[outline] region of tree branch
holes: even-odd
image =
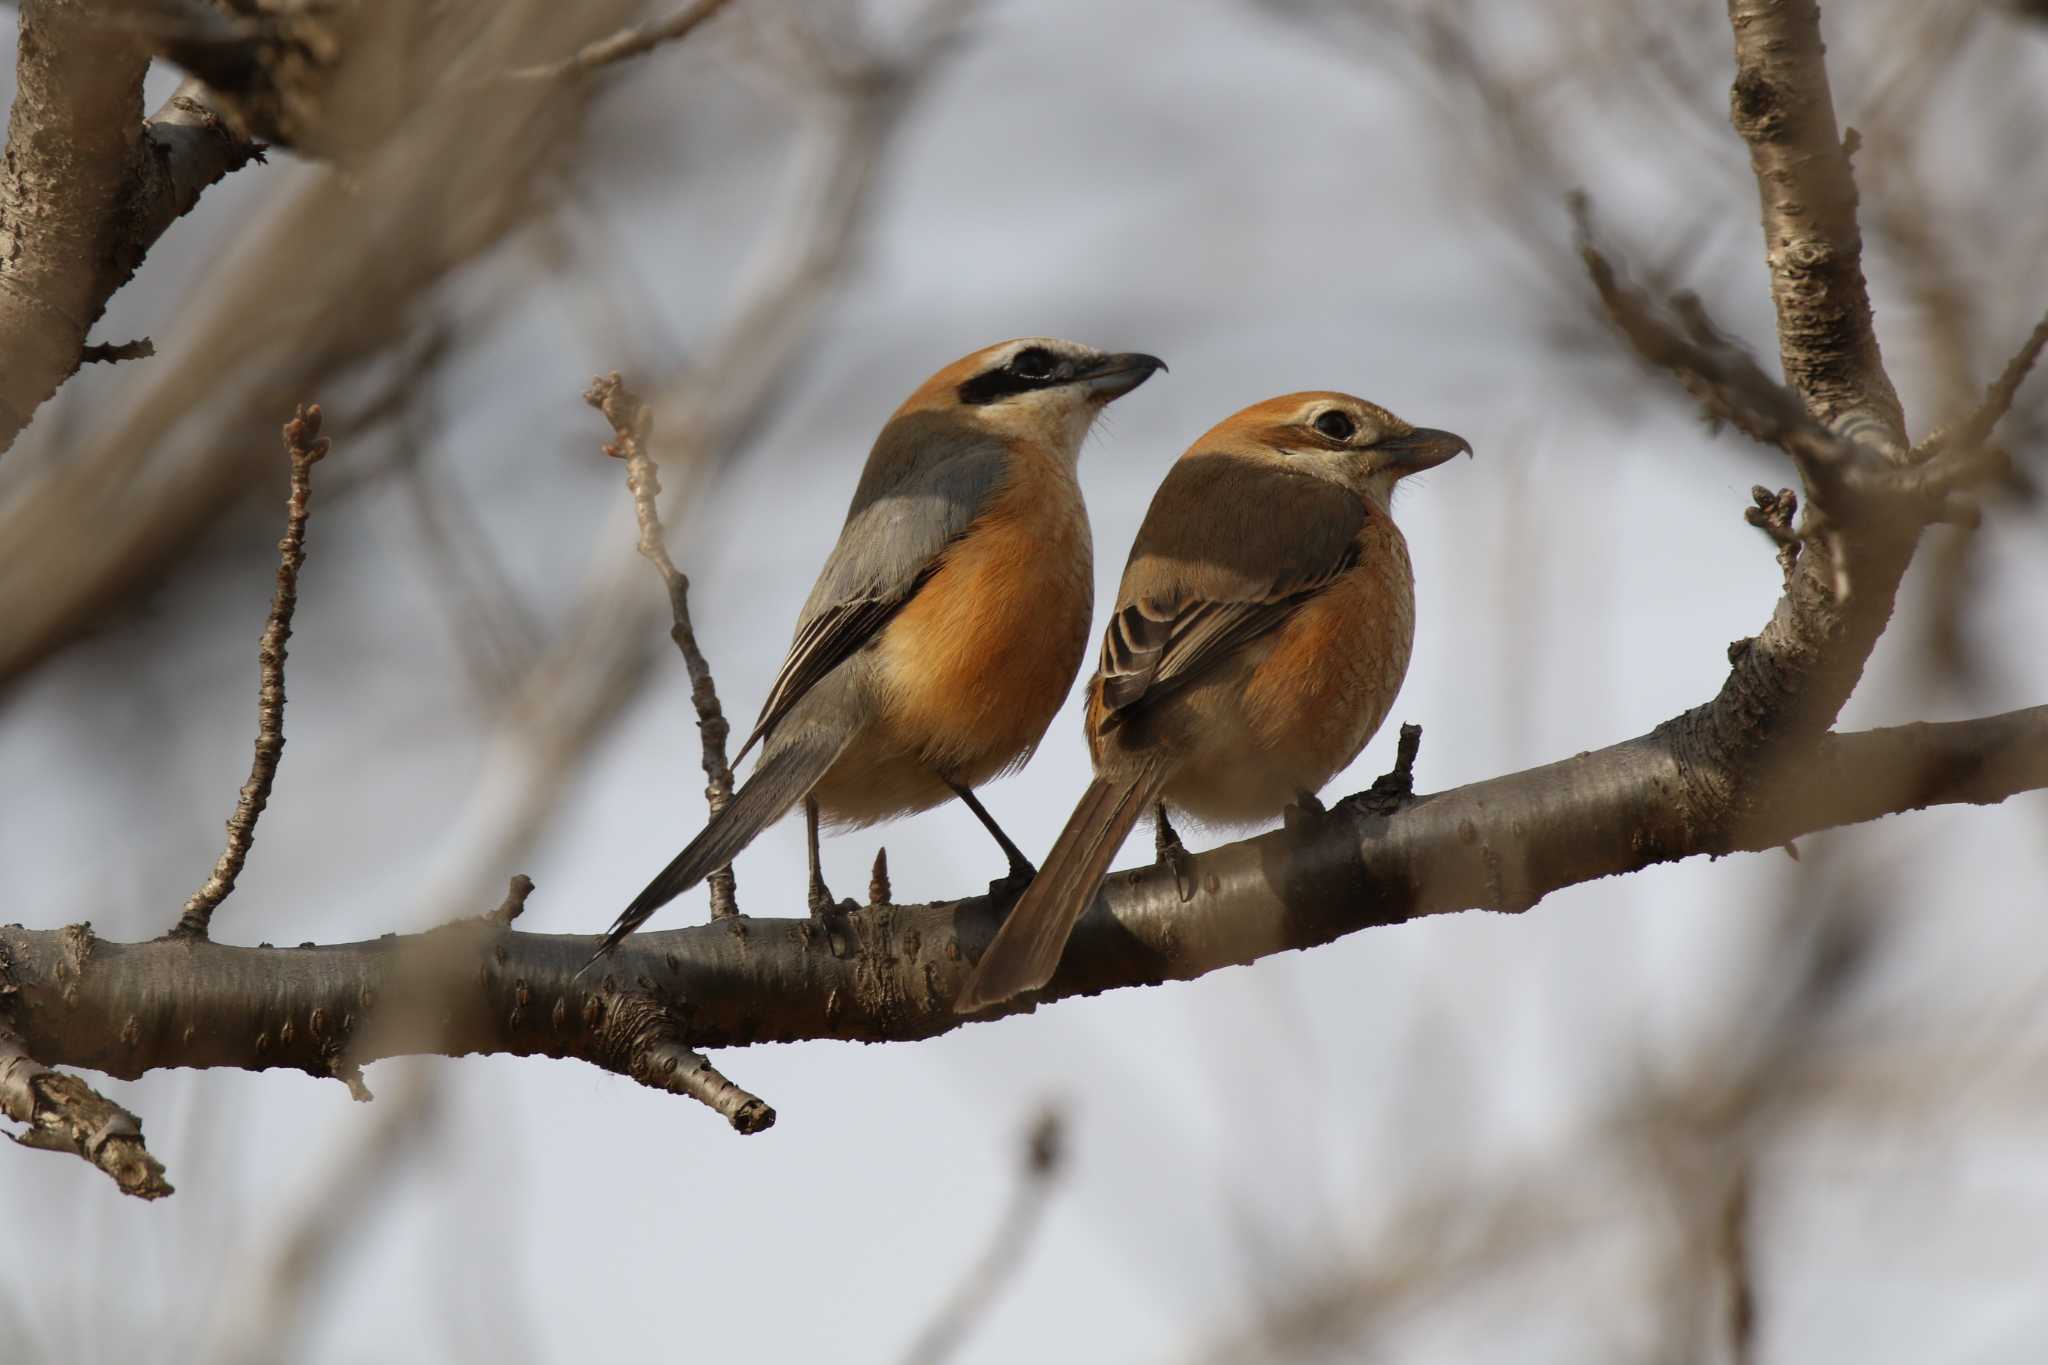
[[[559,80],[587,75],[605,66],[650,52],[663,44],[679,41],[727,6],[730,0],[695,0],[695,2],[661,20],[622,30],[587,44],[572,56],[561,61],[525,67],[511,73],[515,79]]]
[[[188,81],[145,123],[142,118],[142,80],[149,61],[147,49],[80,0],[25,0],[20,9],[17,82],[4,161],[0,161],[0,349],[10,360],[0,371],[0,452],[6,452],[40,407],[84,361],[87,335],[111,297],[134,273],[161,234],[194,205],[204,189],[261,154],[260,148],[231,132],[206,101],[204,88]]]
[[[1803,762],[1834,723],[1890,619],[1897,590],[1925,524],[1952,515],[1949,494],[1981,470],[1912,462],[1898,401],[1878,351],[1861,264],[1854,180],[1836,128],[1815,0],[1729,0],[1738,71],[1730,109],[1735,129],[1749,142],[1760,198],[1784,370],[1808,409],[1843,445],[1833,449],[1782,412],[1771,412],[1781,444],[1794,453],[1806,485],[1798,555],[1772,618],[1755,638],[1731,646],[1729,676],[1715,699],[1664,728],[1689,782],[1682,789],[1694,823],[1709,826],[1739,823],[1743,807],[1777,786],[1782,771]],[[1696,305],[1680,306],[1693,349],[1710,361],[1725,362],[1726,345]],[[1723,364],[1722,374],[1740,377],[1741,367]],[[1733,386],[1755,398],[1754,383]],[[2024,365],[2009,369],[2015,388]],[[1598,283],[1600,262],[1588,257]]]
[[[1882,363],[1862,268],[1856,190],[1847,150],[1838,131],[1815,0],[1728,0],[1737,69],[1731,96],[1731,121],[1748,145],[1757,185],[1784,372],[1823,424],[1842,435],[1899,456],[1907,449],[1902,407]]]
[[[654,566],[666,586],[672,616],[671,637],[681,653],[691,682],[691,699],[698,716],[709,815],[716,817],[733,797],[733,777],[725,752],[730,727],[722,712],[709,666],[695,637],[688,604],[689,581],[674,564],[668,552],[658,504],[661,491],[656,466],[644,449],[652,418],[648,406],[624,386],[617,371],[593,381],[583,399],[604,416],[614,431],[616,441],[604,447],[606,454],[626,461],[638,529],[638,552]],[[707,880],[713,919],[737,914],[735,875],[730,865],[713,872]]]
[[[139,1118],[103,1097],[75,1077],[52,1070],[33,1059],[13,1032],[0,1024],[0,1113],[29,1126],[26,1132],[12,1136],[16,1144],[44,1150],[73,1152],[108,1174],[126,1194],[153,1200],[174,1192],[163,1176],[163,1167],[144,1147]]]
[[[1996,380],[1988,387],[1979,405],[1953,427],[1944,427],[1926,438],[1915,451],[1916,458],[1938,467],[1945,459],[1969,459],[1977,455],[1995,427],[2010,411],[2020,388],[2048,342],[2048,316],[2043,316]],[[1997,472],[1995,467],[1984,474]]]
[[[188,900],[171,932],[179,937],[207,938],[212,913],[232,892],[253,841],[255,826],[267,804],[285,743],[283,713],[285,704],[284,669],[297,597],[297,579],[304,562],[304,537],[309,512],[311,467],[327,454],[331,443],[319,435],[322,411],[317,404],[301,408],[282,429],[291,468],[286,530],[280,540],[276,588],[259,645],[259,717],[252,766],[227,825],[227,842],[209,877]]]
[[[1003,905],[980,896],[957,902],[875,908],[819,922],[745,917],[632,936],[607,963],[603,981],[573,980],[594,947],[590,936],[524,934],[472,918],[419,935],[304,948],[232,947],[209,942],[98,943],[82,961],[62,932],[0,928],[0,948],[12,959],[13,1023],[28,1051],[48,1064],[87,1066],[126,1078],[165,1066],[294,1069],[327,1076],[339,1047],[360,1062],[414,1051],[535,1055],[582,1060],[659,1088],[714,1094],[714,1106],[743,1131],[750,1099],[695,1062],[694,1049],[809,1039],[917,1040],[962,1026],[950,1003],[998,925]],[[1306,837],[1281,830],[1194,856],[1194,898],[1183,904],[1170,868],[1117,873],[1077,928],[1060,971],[1044,991],[976,1018],[1022,1011],[1062,998],[1195,976],[1380,925],[1469,908],[1521,912],[1559,888],[1701,854],[1773,849],[1812,831],[1939,803],[1994,803],[2048,785],[2048,706],[1970,721],[1827,736],[1777,791],[1728,824],[1697,824],[1681,791],[1692,781],[1665,725],[1651,734],[1558,763],[1417,799],[1386,816],[1354,797]],[[363,1023],[384,994],[437,1001],[437,1009],[382,1014],[369,1032]]]

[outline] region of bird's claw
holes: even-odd
[[[988,895],[998,898],[1021,894],[1037,876],[1037,868],[1027,861],[1013,861],[1005,875],[989,883]]]
[[[1155,806],[1155,854],[1158,863],[1169,868],[1173,873],[1180,902],[1184,904],[1193,898],[1195,887],[1192,858],[1170,821],[1165,805],[1163,801]]]

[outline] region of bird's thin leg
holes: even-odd
[[[1009,862],[1008,880],[1025,885],[1036,875],[1036,868],[1001,828],[970,788],[940,774],[941,779],[968,808],[983,825],[1000,846]]]
[[[807,796],[804,801],[808,870],[809,877],[807,899],[809,911],[813,917],[821,917],[835,908],[835,902],[822,877],[819,843],[819,807],[815,798]]]
[[[1169,819],[1165,801],[1155,803],[1155,852],[1157,860],[1172,870],[1180,900],[1184,903],[1192,899],[1195,887],[1193,875],[1192,858]]]

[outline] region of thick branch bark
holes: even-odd
[[[675,1073],[693,1069],[691,1049],[825,1038],[873,1041],[922,1039],[960,1026],[950,1003],[998,924],[1000,906],[981,896],[954,903],[865,909],[822,922],[741,917],[629,938],[600,981],[571,982],[595,943],[586,936],[520,934],[486,917],[418,936],[303,948],[240,948],[193,940],[95,944],[83,961],[65,932],[0,928],[16,1029],[35,1058],[132,1077],[163,1066],[285,1068],[329,1076],[343,1052],[359,1062],[406,1052],[505,1053],[579,1059],[662,1088],[683,1088]],[[2048,785],[2048,706],[1977,720],[1828,737],[1796,775],[1735,825],[1698,825],[1681,793],[1692,778],[1671,742],[1673,727],[1569,760],[1419,799],[1386,816],[1354,798],[1306,838],[1282,830],[1195,856],[1193,900],[1182,904],[1170,869],[1117,873],[1076,931],[1061,970],[1045,991],[982,1018],[1102,990],[1188,978],[1372,927],[1465,908],[1523,911],[1559,888],[1696,855],[1773,848],[1816,830],[1939,803],[1989,804]],[[377,1029],[355,1036],[384,993],[441,1006],[380,1016]],[[740,1127],[760,1120],[737,1095],[727,1118]]]
[[[130,33],[106,27],[81,0],[24,0],[20,14],[17,87],[0,181],[0,357],[0,452],[7,450],[38,409],[79,366],[89,330],[168,225],[193,207],[202,191],[258,154],[257,147],[231,133],[207,103],[205,88],[189,81],[145,124],[140,101],[149,52]]]
[[[17,83],[4,162],[0,164],[0,348],[9,362],[0,370],[0,450],[6,449],[45,399],[73,372],[90,327],[118,281],[116,224],[127,186],[141,168],[142,82],[149,58],[139,46],[106,34],[79,0],[24,0],[20,11]]]
[[[1738,70],[1730,99],[1733,125],[1750,146],[1778,320],[1780,351],[1787,379],[1806,397],[1817,418],[1841,434],[1902,453],[1906,446],[1902,408],[1882,363],[1862,268],[1856,188],[1834,111],[1816,0],[1728,0]]]

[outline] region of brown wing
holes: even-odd
[[[1105,633],[1099,670],[1106,728],[1121,723],[1136,708],[1202,676],[1241,647],[1280,625],[1291,613],[1355,564],[1357,539],[1369,513],[1363,501],[1346,489],[1306,474],[1229,455],[1195,453],[1178,462],[1156,494],[1127,566],[1117,608]]]

